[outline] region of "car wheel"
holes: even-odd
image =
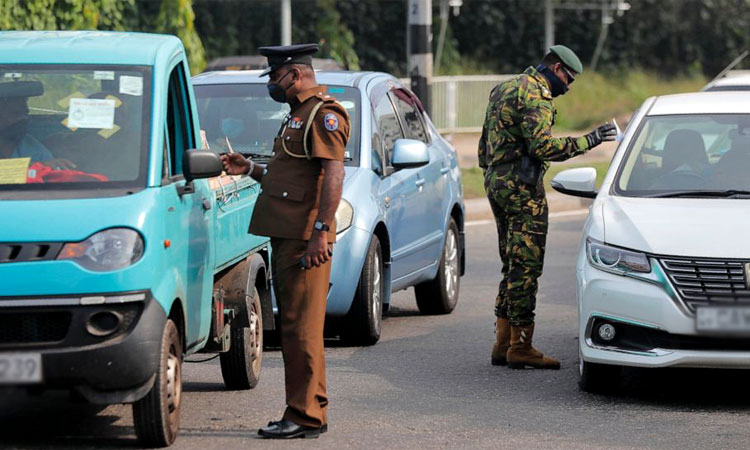
[[[579,350],[579,379],[578,384],[580,389],[586,392],[593,393],[607,393],[612,391],[620,384],[620,377],[621,367],[616,365],[609,365],[593,363],[584,361]]]
[[[460,277],[459,273],[460,257],[460,249],[458,239],[458,227],[452,218],[446,232],[444,247],[441,254],[437,276],[432,280],[415,285],[415,290],[417,305],[422,314],[447,314],[453,311],[457,303],[459,293]]]
[[[247,298],[249,327],[243,327],[231,328],[231,342],[229,351],[220,354],[220,362],[222,375],[226,388],[232,390],[244,390],[254,388],[258,383],[260,378],[263,350],[263,331],[260,296],[257,288],[253,288],[253,299]]]
[[[347,343],[354,345],[374,345],[380,338],[382,321],[384,280],[382,252],[378,237],[373,235],[371,240],[350,311],[344,323],[341,338]]]
[[[133,416],[136,434],[142,445],[148,447],[163,447],[171,445],[176,438],[179,426],[182,386],[181,371],[183,355],[182,342],[178,329],[172,320],[168,319],[165,325],[161,341],[161,351],[159,364],[154,383],[148,394],[140,400],[133,404]]]

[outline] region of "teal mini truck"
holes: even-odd
[[[200,352],[220,354],[222,378],[229,389],[249,389],[257,384],[261,367],[264,327],[273,328],[273,307],[268,282],[268,240],[246,232],[260,187],[248,177],[224,176],[218,155],[204,148],[185,51],[177,37],[151,34],[103,32],[0,32],[0,385],[43,391],[47,389],[70,389],[96,404],[132,403],[136,435],[146,446],[168,446],[177,436],[182,391],[181,368],[185,356]]]

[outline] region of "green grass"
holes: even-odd
[[[464,189],[464,198],[468,199],[484,197],[485,195],[482,171],[477,167],[465,168],[461,169],[462,177],[462,182]],[[581,167],[594,167],[597,171],[597,187],[600,186],[609,166],[609,162],[603,162],[581,163],[556,163],[551,166],[545,175],[545,190],[549,192],[551,189],[550,182],[554,176],[562,170]]]
[[[637,109],[645,99],[651,96],[685,92],[693,92],[699,90],[707,81],[701,76],[688,76],[666,79],[642,70],[635,69],[611,74],[594,73],[586,71],[577,77],[569,92],[562,96],[555,98],[554,102],[558,112],[556,130],[585,130],[616,117],[619,124],[623,128],[625,119]]]

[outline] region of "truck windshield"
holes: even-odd
[[[227,141],[235,152],[255,154],[262,159],[271,157],[274,139],[290,109],[288,104],[281,104],[270,98],[265,84],[217,84],[213,85],[195,85],[200,123],[205,133],[210,149],[216,152],[227,152]],[[357,165],[359,136],[359,90],[353,87],[335,86],[330,85],[327,89],[347,111],[351,120],[350,138],[346,148],[345,165]]]
[[[630,147],[620,166],[614,186],[618,194],[634,197],[660,197],[747,198],[750,188],[750,114],[718,114],[708,115],[688,114],[646,117],[639,127]]]
[[[109,189],[145,187],[150,115],[151,68],[139,66],[39,65],[0,65],[0,191],[24,190]]]

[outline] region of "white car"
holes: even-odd
[[[589,168],[570,169],[557,174],[551,185],[566,194],[595,198],[584,228],[577,263],[577,298],[579,313],[579,386],[586,391],[603,391],[617,384],[621,366],[658,367],[705,367],[750,368],[750,92],[704,92],[648,98],[630,122],[599,191],[595,190],[596,170]]]

